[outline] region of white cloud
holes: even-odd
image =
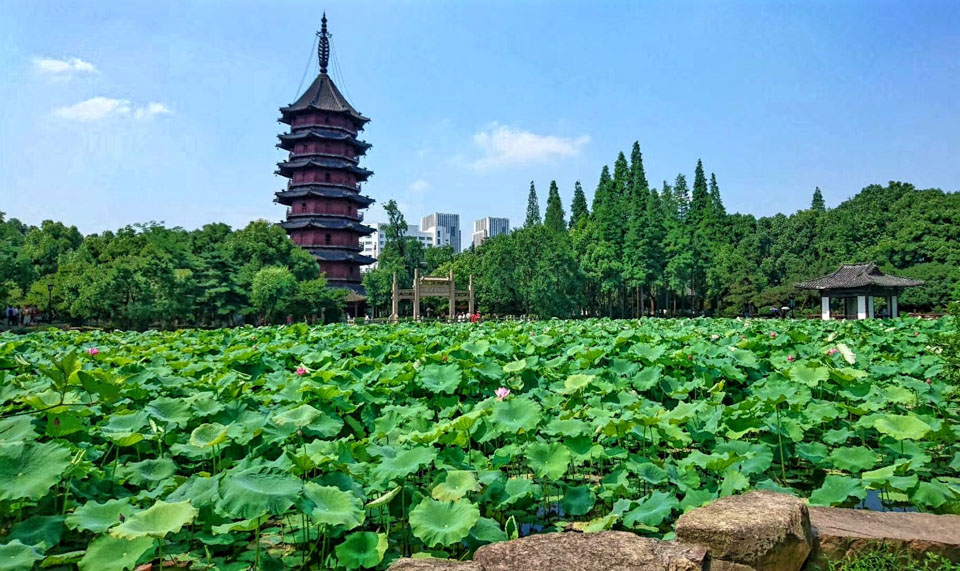
[[[415,193],[422,193],[430,188],[430,183],[423,179],[418,179],[409,185],[409,190]]]
[[[144,107],[139,108],[135,111],[134,115],[136,119],[143,119],[155,116],[156,115],[171,114],[172,112],[166,105],[156,102],[150,102]]]
[[[36,57],[33,60],[34,69],[40,73],[54,78],[63,79],[69,78],[76,74],[89,73],[95,74],[99,72],[93,64],[78,58],[71,58],[63,60],[54,58]]]
[[[75,104],[54,109],[54,115],[64,119],[87,122],[103,120],[113,117],[132,117],[138,120],[146,119],[158,115],[173,113],[166,105],[156,102],[151,102],[142,107],[134,108],[128,99],[116,99],[99,96]]]
[[[473,142],[483,155],[470,163],[475,168],[482,169],[513,165],[521,165],[546,162],[558,158],[574,156],[591,140],[587,135],[572,138],[549,135],[540,135],[513,127],[493,123],[486,129],[474,134]]]
[[[61,118],[80,121],[96,121],[119,115],[128,115],[131,111],[130,101],[123,99],[115,99],[104,97],[96,97],[68,106],[61,107],[54,110],[54,114]]]

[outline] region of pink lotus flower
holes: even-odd
[[[693,361],[693,359],[694,359],[692,354],[687,356],[689,361]]]
[[[837,349],[835,348],[830,348],[828,351],[828,355],[830,356],[834,355],[837,351]]]
[[[498,401],[504,400],[511,392],[510,390],[504,387],[500,387],[495,390],[495,394]]]
[[[714,334],[710,336],[712,340],[718,340],[720,335]]]
[[[298,376],[302,376],[307,375],[308,371],[305,367],[301,366],[298,366],[295,372]]]
[[[777,333],[772,331],[770,332],[770,336],[771,338],[775,338],[777,337]]]
[[[99,350],[94,347],[92,347],[87,350],[87,352],[90,356],[94,356],[98,354],[99,354]]]
[[[918,336],[919,336],[919,331],[915,331],[915,337]]]
[[[931,384],[931,379],[927,378],[929,379],[926,379],[926,383],[929,384]]]
[[[740,338],[740,340],[746,340],[746,339],[745,335],[741,335]]]
[[[788,355],[787,359],[789,363],[790,362],[793,362],[795,359],[796,358],[792,355]]]

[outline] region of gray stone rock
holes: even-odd
[[[823,565],[825,560],[839,561],[846,557],[884,545],[896,551],[905,550],[920,556],[925,553],[933,553],[947,558],[956,563],[960,563],[960,516],[902,512],[886,512],[820,507],[809,507],[810,521],[815,535],[814,562]]]
[[[799,571],[811,550],[812,538],[808,509],[803,501],[788,495],[762,491],[755,491],[742,495],[722,498],[706,506],[690,511],[679,518],[676,527],[676,539],[683,543],[701,545],[708,548],[713,562],[710,567],[717,570],[723,562],[737,564],[761,571]]]
[[[404,558],[398,560],[391,565],[388,571],[482,571],[478,564],[471,562],[461,562],[441,559],[427,558]]]
[[[478,548],[473,559],[485,571],[699,571],[703,569],[707,553],[704,548],[640,537],[632,533],[616,531],[597,533],[555,533],[529,536],[512,541],[491,544]]]

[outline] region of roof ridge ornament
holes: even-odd
[[[329,41],[330,35],[327,30],[327,20],[324,11],[321,22],[322,24],[320,31],[315,34],[319,37],[318,50],[318,57],[321,74],[326,74],[329,61],[330,51],[330,43]]]

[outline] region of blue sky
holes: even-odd
[[[960,5],[950,1],[746,2],[342,2],[233,1],[67,2],[0,0],[0,210],[30,223],[57,218],[90,233],[150,219],[189,228],[218,220],[240,227],[255,218],[281,219],[283,210],[271,200],[284,181],[272,173],[282,154],[276,147],[278,107],[293,101],[309,61],[304,88],[317,71],[311,45],[323,10],[327,11],[339,68],[332,75],[357,109],[373,119],[363,136],[373,146],[364,164],[375,172],[365,191],[381,203],[396,198],[410,223],[431,211],[459,212],[465,236],[474,219],[489,215],[522,221],[529,181],[535,180],[543,206],[550,179],[557,179],[567,211],[576,179],[591,197],[601,168],[639,139],[649,180],[656,183],[682,172],[690,177],[698,158],[717,175],[727,210],[766,215],[805,208],[816,185],[832,207],[868,184],[896,179],[946,190],[960,190]],[[367,220],[383,218],[376,205]]]

